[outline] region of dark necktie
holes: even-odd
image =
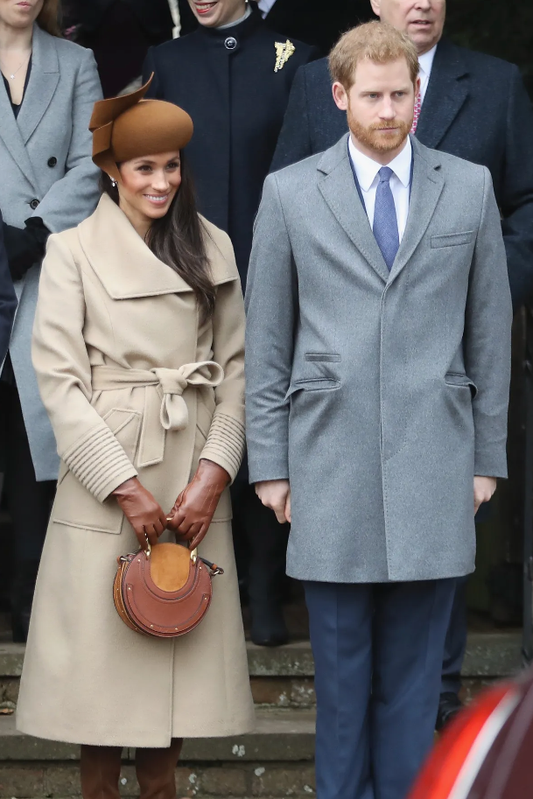
[[[389,167],[382,167],[379,171],[379,181],[376,191],[373,230],[375,237],[390,272],[399,247],[399,236],[395,204],[389,182],[393,172]]]

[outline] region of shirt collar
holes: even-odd
[[[421,77],[424,76],[428,78],[430,77],[433,63],[437,47],[436,44],[432,49],[418,57],[419,67],[422,74]]]
[[[349,154],[353,164],[360,187],[365,192],[369,190],[379,171],[383,165],[375,161],[358,150],[353,143],[351,135],[349,135]],[[411,179],[412,147],[409,136],[405,145],[401,152],[387,165],[405,187],[409,187]]]

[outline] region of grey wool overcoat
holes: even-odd
[[[102,97],[99,78],[92,52],[71,42],[51,36],[34,24],[31,71],[23,102],[17,118],[13,114],[5,87],[0,80],[0,207],[5,223],[23,228],[26,219],[33,216],[40,217],[51,232],[58,232],[74,226],[90,215],[96,206],[99,194],[98,181],[99,171],[91,159],[92,141],[88,126],[94,103]],[[10,342],[10,354],[18,388],[37,480],[57,480],[59,462],[53,433],[40,397],[31,359],[31,337],[38,293],[40,265],[34,265],[15,286],[19,302]]]
[[[156,258],[111,199],[104,195],[95,213],[76,228],[51,237],[43,266],[32,353],[42,395],[56,434],[62,465],[36,586],[17,711],[17,726],[30,735],[75,743],[117,746],[166,747],[173,737],[229,736],[251,730],[254,721],[232,540],[229,488],[223,493],[199,553],[226,571],[213,582],[213,601],[200,626],[180,639],[162,640],[141,635],[127,628],[114,609],[112,591],[117,556],[138,550],[137,538],[110,492],[135,474],[168,513],[203,457],[218,463],[235,478],[244,446],[244,311],[240,282],[229,237],[209,223],[205,223],[206,248],[217,293],[213,318],[201,323],[194,292],[176,272]]]
[[[506,477],[506,424],[510,362],[511,305],[499,214],[487,169],[430,149],[413,140],[413,173],[409,217],[397,257],[389,273],[371,229],[352,174],[345,135],[334,147],[268,177],[256,223],[247,295],[247,436],[251,482],[290,478],[292,494],[292,526],[288,550],[288,573],[299,579],[350,583],[425,580],[465,575],[473,570],[475,550],[473,502],[473,475]]]

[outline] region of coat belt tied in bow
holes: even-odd
[[[156,391],[146,391],[139,450],[138,465],[142,467],[159,463],[164,459],[165,430],[177,431],[184,430],[189,424],[189,411],[182,394],[189,387],[217,387],[225,377],[222,367],[214,361],[203,362],[186,364],[177,369],[157,368],[151,370],[125,369],[103,366],[95,366],[92,370],[92,387],[95,392],[132,387],[155,387]],[[154,407],[154,403],[159,403],[160,408]]]

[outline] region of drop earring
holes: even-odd
[[[111,179],[111,183],[113,188],[116,188],[117,184],[117,181],[115,179]]]

